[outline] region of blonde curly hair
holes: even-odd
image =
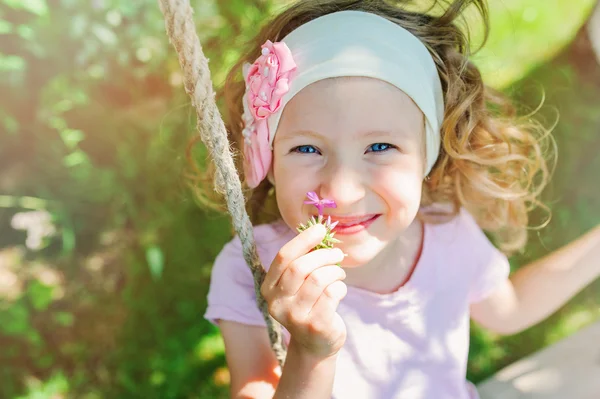
[[[237,168],[243,181],[242,152],[242,101],[245,85],[242,76],[242,65],[247,62],[252,63],[260,54],[260,45],[267,40],[278,41],[300,25],[326,14],[344,10],[359,10],[377,14],[403,27],[421,40],[432,55],[441,80],[445,103],[445,114],[441,129],[442,143],[438,160],[424,182],[420,218],[426,223],[444,223],[453,218],[462,206],[471,213],[482,229],[490,233],[499,248],[508,254],[522,249],[527,241],[528,213],[537,206],[550,211],[539,199],[540,193],[547,184],[551,176],[550,160],[555,160],[555,147],[550,131],[531,119],[530,115],[518,116],[514,105],[501,93],[485,85],[478,69],[469,59],[470,51],[469,32],[461,30],[457,22],[468,6],[474,6],[482,17],[484,28],[483,47],[489,31],[488,10],[484,0],[462,0],[450,2],[434,2],[429,10],[417,11],[413,1],[362,0],[302,0],[291,6],[268,22],[249,44],[249,49],[232,68],[219,95],[225,105],[224,118],[233,148]],[[223,199],[213,188],[214,164],[199,167],[191,152],[198,139],[194,137],[186,153],[192,169],[189,175],[191,186],[199,202],[214,209],[224,210]],[[271,183],[266,178],[257,188],[251,189],[244,185],[248,212],[253,224],[267,223],[280,218]],[[443,211],[435,211],[437,204],[444,204]]]

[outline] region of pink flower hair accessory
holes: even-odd
[[[270,116],[278,111],[282,104],[282,98],[289,90],[289,86],[296,68],[291,52],[285,43],[268,41],[261,46],[261,54],[253,64],[244,64],[244,77],[246,85],[246,91],[243,98],[244,114],[244,128],[242,132],[244,139],[244,168],[247,184],[254,189],[266,177],[272,161],[272,154],[270,146],[270,134],[267,120]]]

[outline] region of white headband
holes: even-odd
[[[441,84],[435,64],[428,50],[420,40],[404,28],[378,15],[360,11],[340,11],[317,18],[298,27],[281,40],[289,49],[296,67],[291,73],[283,75],[287,83],[275,112],[265,117],[267,126],[257,131],[267,131],[269,146],[260,150],[255,146],[252,154],[251,130],[257,132],[255,128],[243,131],[248,144],[247,157],[257,158],[261,152],[263,169],[255,167],[253,173],[248,166],[246,175],[255,174],[255,185],[260,181],[270,163],[270,154],[275,134],[285,105],[301,90],[314,82],[333,77],[356,76],[376,78],[396,86],[410,97],[425,115],[427,176],[438,157],[440,145],[440,129],[444,114],[444,102]],[[246,123],[254,123],[247,108],[248,104],[244,100]],[[248,91],[248,64],[244,72],[247,82],[246,96]],[[263,70],[257,70],[256,66],[249,74],[261,74]],[[271,79],[265,66],[265,75],[259,79]],[[268,56],[269,50],[263,47],[263,56]],[[270,45],[271,53],[279,49]],[[262,90],[259,95],[269,101]],[[260,103],[256,95],[248,95]],[[252,112],[256,115],[256,106]]]
[[[427,175],[438,158],[440,143],[440,128],[444,114],[444,103],[441,84],[435,64],[429,52],[420,40],[405,29],[387,19],[371,13],[356,11],[342,11],[323,16],[298,27],[282,40],[290,50],[297,67],[297,71],[290,85],[290,89],[282,98],[282,107],[268,119],[271,146],[284,108],[293,96],[312,83],[328,78],[346,76],[358,76],[376,78],[394,85],[408,95],[422,111],[426,119],[426,135]]]

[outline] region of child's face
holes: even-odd
[[[314,206],[303,204],[307,192],[314,191],[321,197],[335,200],[337,208],[325,209],[324,214],[332,217],[380,215],[364,230],[354,234],[335,234],[343,242],[337,246],[349,255],[344,262],[345,267],[362,265],[370,261],[388,244],[396,239],[414,220],[420,204],[424,164],[424,115],[407,95],[397,88],[380,80],[360,77],[321,80],[303,89],[285,107],[274,141],[273,166],[269,176],[275,182],[277,203],[283,219],[292,230],[318,212]]]

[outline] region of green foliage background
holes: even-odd
[[[199,208],[184,184],[185,148],[195,129],[195,116],[182,87],[178,61],[166,39],[163,20],[156,2],[136,0],[0,0],[0,398],[226,398],[228,378],[219,331],[202,319],[212,260],[231,234],[228,216],[212,214]],[[542,86],[547,92],[546,106],[540,115],[552,123],[554,106],[562,115],[555,134],[562,154],[553,188],[547,195],[556,217],[551,225],[532,241],[525,254],[512,259],[514,268],[571,240],[598,222],[600,191],[592,184],[600,160],[593,150],[600,143],[596,132],[600,121],[595,109],[600,103],[598,70],[582,75],[573,69],[571,54],[560,52],[572,39],[593,6],[591,0],[553,1],[551,7],[534,1],[505,0],[491,3],[492,35],[486,47],[474,57],[490,84],[504,89],[530,107],[539,104]],[[468,377],[477,382],[510,362],[569,334],[598,317],[598,298],[588,288],[553,318],[515,337],[498,338],[474,327]],[[219,86],[244,41],[285,2],[272,0],[197,1],[192,1],[198,31],[210,64],[215,85]],[[20,227],[15,220],[25,213],[30,220]],[[206,158],[201,148],[194,156]]]

